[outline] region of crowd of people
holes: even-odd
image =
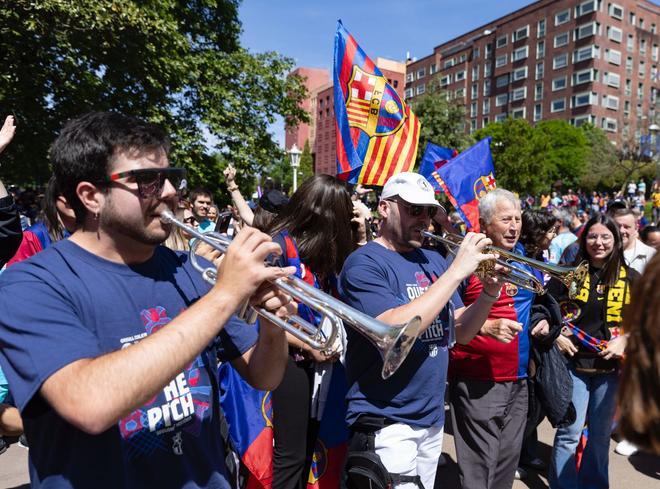
[[[461,488],[508,488],[528,471],[547,469],[551,488],[608,488],[609,442],[621,410],[620,453],[644,449],[660,452],[660,358],[657,329],[660,258],[655,256],[660,239],[655,208],[652,221],[644,224],[637,207],[647,191],[639,185],[621,201],[573,193],[545,195],[538,203],[498,187],[479,200],[480,232],[469,232],[456,214],[447,212],[424,177],[410,171],[391,176],[380,191],[350,187],[331,175],[310,176],[290,197],[270,186],[256,199],[244,199],[230,165],[224,175],[232,204],[228,210],[214,205],[212,190],[186,189],[186,169],[169,166],[170,139],[158,126],[118,113],[88,113],[66,123],[51,147],[52,176],[26,228],[16,204],[0,181],[0,236],[4,269],[0,281],[0,367],[0,433],[8,439],[22,435],[29,448],[29,475],[33,488],[237,487],[220,397],[218,365],[229,365],[256,389],[272,391],[272,488],[306,488],[324,410],[332,409],[327,388],[332,378],[343,377],[347,453],[337,478],[345,488],[433,488],[443,462],[442,447],[446,424],[453,430]],[[294,301],[277,280],[294,275],[312,287],[379,321],[384,336],[409,323],[412,348],[394,373],[383,376],[385,351],[356,324],[341,326],[331,346],[320,349],[276,323],[302,318],[325,334],[331,310]],[[546,417],[557,430],[550,460],[542,460],[537,452],[537,426]],[[191,231],[226,235],[232,240],[224,253],[195,239]],[[191,249],[215,272],[212,284],[193,267]],[[0,132],[1,153],[16,129],[10,116]],[[260,314],[253,325],[240,312],[248,305]],[[438,241],[426,232],[454,234],[454,244]],[[494,265],[499,255],[515,257]],[[182,226],[165,217],[171,211]],[[529,278],[514,281],[514,272]]]

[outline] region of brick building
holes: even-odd
[[[326,69],[300,67],[291,72],[292,75],[298,75],[304,78],[304,83],[309,95],[309,97],[302,102],[302,108],[310,114],[316,114],[316,96],[320,87],[327,85],[330,81],[330,72]],[[289,150],[294,144],[302,150],[306,141],[310,139],[310,146],[315,137],[315,132],[316,118],[312,116],[309,124],[302,123],[295,127],[287,127],[285,130],[285,150]]]
[[[465,104],[468,130],[472,131],[483,127],[489,122],[502,120],[508,116],[526,119],[532,123],[544,119],[565,119],[577,126],[589,121],[606,131],[611,140],[618,143],[648,132],[648,126],[655,121],[658,83],[660,8],[647,0],[540,0],[435,47],[432,55],[407,63],[405,98],[410,101],[423,94],[434,84],[445,90],[447,97]]]

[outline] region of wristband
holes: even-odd
[[[495,301],[499,299],[501,294],[501,289],[499,290],[497,295],[493,295],[487,292],[486,291],[485,289],[486,288],[482,289],[482,295],[484,295],[491,299],[491,300]]]
[[[240,188],[236,185],[232,186],[229,186],[227,187],[229,192],[232,192],[237,190]]]

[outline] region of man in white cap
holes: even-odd
[[[384,186],[378,210],[382,223],[379,236],[349,256],[340,275],[339,288],[342,299],[353,307],[390,324],[401,324],[418,314],[422,319],[422,332],[402,366],[387,381],[381,378],[382,359],[376,348],[363,337],[349,329],[346,357],[348,387],[347,400],[347,421],[351,428],[348,462],[346,468],[348,489],[369,487],[378,474],[368,459],[380,461],[380,474],[397,489],[433,488],[438,460],[441,454],[444,420],[444,391],[448,360],[448,349],[454,338],[461,343],[467,343],[478,332],[498,294],[500,285],[492,281],[486,283],[482,294],[471,307],[465,309],[456,291],[457,286],[475,271],[480,262],[494,257],[481,251],[492,242],[483,234],[467,233],[451,266],[436,252],[422,249],[422,231],[426,230],[436,213],[446,211],[435,199],[434,191],[424,177],[416,173],[404,172],[391,177]]]

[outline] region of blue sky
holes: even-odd
[[[332,69],[334,36],[337,19],[341,19],[346,27],[369,56],[374,58],[379,56],[404,61],[408,51],[412,57],[420,58],[431,54],[435,46],[531,3],[533,0],[361,0],[310,0],[304,1],[282,0],[243,0],[239,14],[243,26],[242,45],[253,52],[275,51],[294,59],[297,66],[305,66]],[[272,132],[275,139],[283,144],[283,125],[280,121],[272,126]]]

